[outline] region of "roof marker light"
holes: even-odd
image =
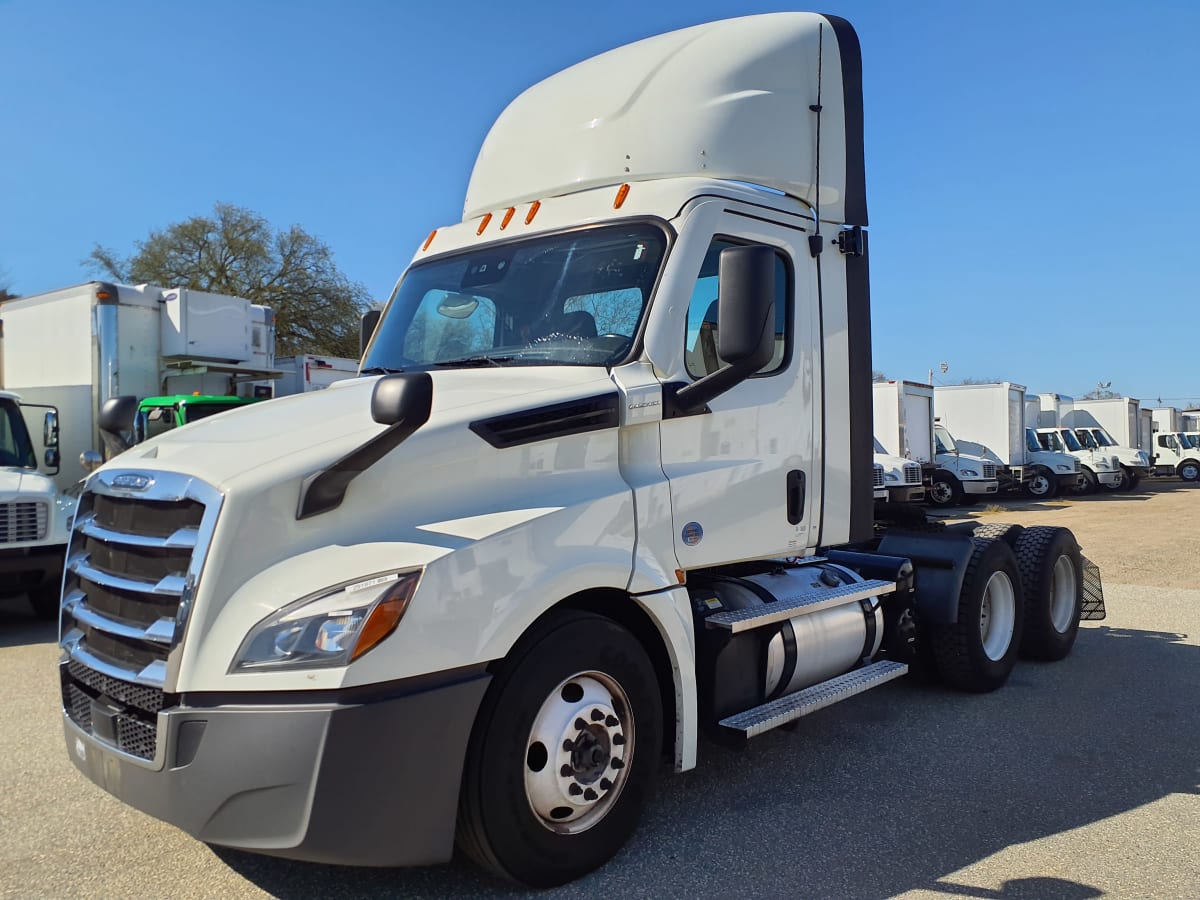
[[[515,207],[509,207],[507,210],[501,222],[500,229],[503,230],[507,228],[515,212]]]
[[[525,219],[525,225],[530,225],[540,208],[540,201],[534,200]]]
[[[617,192],[613,205],[613,209],[620,209],[627,197],[630,189],[630,185],[627,183],[621,185]]]
[[[489,212],[483,217],[477,230],[477,235],[482,235],[482,234],[489,224],[492,218],[492,213]]]
[[[422,247],[422,252],[427,251],[434,239],[437,233],[437,229],[434,229],[429,235],[424,243]]]

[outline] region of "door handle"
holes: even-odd
[[[787,473],[787,517],[789,524],[799,524],[803,517],[805,497],[805,473],[800,470],[792,470]]]

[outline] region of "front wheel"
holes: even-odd
[[[1118,478],[1113,482],[1101,485],[1108,491],[1113,492],[1127,490],[1131,489],[1130,482],[1130,475],[1128,471],[1124,466],[1120,466],[1117,471]]]
[[[1093,471],[1085,467],[1081,469],[1081,476],[1079,484],[1075,489],[1075,493],[1082,495],[1090,494],[1096,491],[1099,483],[1097,478]]]
[[[980,693],[995,690],[1006,682],[1016,662],[1023,624],[1024,608],[1020,579],[1013,551],[1003,539],[976,539],[960,592],[956,623],[932,626],[931,643],[938,673],[945,683],[961,690]]]
[[[939,508],[960,505],[962,498],[962,490],[958,479],[948,472],[936,471],[933,476],[928,495],[929,504]]]
[[[1178,474],[1181,479],[1187,482],[1195,482],[1200,480],[1200,463],[1190,460],[1186,460],[1178,466]]]
[[[552,616],[523,640],[503,664],[488,691],[468,749],[459,809],[458,838],[461,849],[479,864],[497,874],[538,888],[566,883],[602,865],[620,849],[634,829],[656,779],[662,740],[662,707],[654,668],[636,637],[616,622],[590,613],[567,611]]]
[[[1025,484],[1024,489],[1026,494],[1035,499],[1052,499],[1057,492],[1057,483],[1053,475],[1046,469],[1039,467],[1034,470],[1030,478]]]

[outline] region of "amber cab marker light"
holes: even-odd
[[[540,208],[540,201],[535,200],[532,204],[526,217],[525,218],[525,224],[527,225],[531,224],[538,211]]]
[[[106,291],[97,291],[96,294],[97,299],[104,300],[111,299],[111,294]]]
[[[492,219],[492,213],[489,212],[483,217],[477,230],[477,235],[482,235]]]
[[[437,233],[437,229],[434,229],[429,235],[424,243],[422,247],[422,252],[426,251],[429,247],[433,241]]]
[[[506,229],[515,213],[515,207],[509,207],[507,210],[501,222],[500,229],[502,230]]]
[[[617,192],[613,205],[613,209],[620,209],[625,201],[630,189],[630,185],[626,183],[620,186]]]
[[[384,640],[396,629],[408,606],[416,587],[417,578],[404,578],[374,607],[362,629],[351,657],[351,661],[356,660]]]

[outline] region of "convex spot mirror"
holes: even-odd
[[[445,297],[439,302],[436,308],[439,315],[447,318],[460,320],[469,318],[475,312],[479,305],[479,300],[472,295],[457,293],[447,293]]]

